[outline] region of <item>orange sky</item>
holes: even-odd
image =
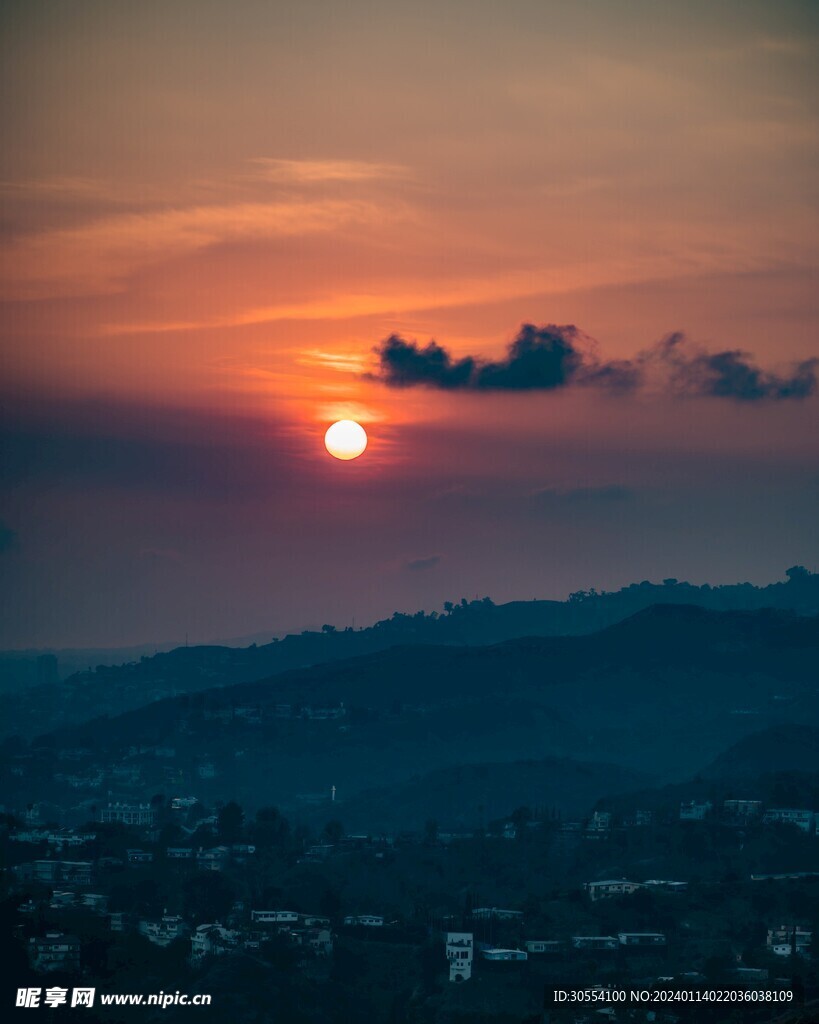
[[[292,625],[338,614],[361,594],[359,619],[460,595],[460,586],[513,597],[518,590],[558,596],[570,587],[629,581],[634,573],[767,575],[819,554],[809,521],[819,479],[816,399],[781,404],[671,399],[652,385],[629,397],[582,394],[481,395],[386,387],[361,375],[376,368],[373,346],[390,334],[443,344],[455,355],[499,359],[522,322],[575,324],[596,341],[601,359],[632,358],[677,329],[706,351],[741,349],[771,371],[817,355],[817,15],[809,3],[550,2],[279,3],[177,0],[128,4],[25,1],[3,7],[0,300],[2,363],[12,435],[29,439],[13,452],[2,512],[21,610],[3,643],[112,642],[181,635],[190,620],[203,638]],[[535,531],[501,508],[466,514],[456,538],[402,519],[407,482],[439,493],[672,487],[690,501],[691,521],[652,539],[645,510],[633,544],[580,556],[583,541],[555,567],[548,550],[532,564],[512,544],[486,562],[487,529]],[[178,552],[184,547],[151,474],[126,499],[108,478],[75,469],[97,458],[80,444],[152,444],[165,429],[171,441],[230,436],[241,450],[299,467],[275,508],[237,497],[230,522],[194,492],[175,496],[201,523],[201,549],[177,558],[198,566],[159,611],[147,611],[156,584],[129,566],[142,548]],[[294,606],[242,575],[254,554],[235,539],[272,521],[280,531],[303,501],[313,502],[316,533],[293,541],[309,570]],[[318,444],[328,422],[342,416],[360,419],[371,433],[369,455],[340,485]],[[730,498],[711,477],[712,460],[726,460],[758,502],[758,522],[716,555],[705,547],[731,521]],[[362,512],[345,489],[359,479],[391,526],[345,555],[316,540]],[[93,600],[61,619],[66,594],[104,590],[113,571],[130,580],[137,595],[100,623]],[[795,489],[793,515],[765,528],[770,480],[782,471]],[[196,603],[203,581],[238,594],[233,609]],[[114,564],[93,548],[95,514],[119,517],[122,530],[103,529]],[[440,570],[385,580],[394,566],[440,555]],[[33,435],[58,452],[42,462]],[[567,511],[561,521],[564,540],[578,528]],[[65,533],[54,528],[57,509],[65,510]],[[271,573],[284,556],[269,551]]]

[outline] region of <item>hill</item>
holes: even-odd
[[[799,723],[819,727],[819,696],[815,668],[819,646],[819,620],[780,612],[719,612],[662,604],[588,637],[529,637],[481,647],[406,646],[160,701],[115,717],[64,728],[0,760],[0,774],[21,800],[79,801],[84,777],[97,780],[86,798],[94,801],[101,790],[123,800],[132,792],[187,792],[206,800],[235,798],[250,808],[267,802],[297,809],[328,802],[331,785],[345,802],[374,787],[404,784],[423,767],[430,772],[464,765],[558,758],[614,763],[649,776],[655,782],[687,778],[731,744],[768,726]],[[10,773],[25,758],[24,776]]]
[[[401,645],[488,645],[526,636],[577,636],[593,633],[654,605],[697,606],[712,610],[754,610],[772,608],[807,615],[819,613],[819,575],[794,566],[787,571],[787,581],[762,587],[744,584],[715,587],[693,585],[669,579],[658,585],[645,581],[614,592],[579,591],[564,601],[529,601],[496,605],[488,599],[445,604],[445,613],[396,614],[367,628],[338,630],[328,624],[322,631],[290,635],[271,643],[240,648],[215,645],[178,648],[115,666],[103,664],[47,685],[32,685],[37,679],[37,660],[20,655],[0,656],[0,737],[15,734],[27,737],[104,714],[110,716],[171,696],[266,678],[285,671],[373,653]],[[110,652],[99,657],[107,661],[114,655]]]

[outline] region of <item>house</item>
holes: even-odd
[[[344,925],[350,926],[380,927],[384,925],[384,916],[366,915],[349,915],[344,918]]]
[[[194,850],[189,847],[168,847],[166,851],[166,858],[169,860],[191,860],[194,856]]]
[[[515,920],[522,919],[523,915],[522,911],[493,907],[488,908],[482,907],[473,909],[471,915],[473,919],[480,920],[487,920],[491,919],[498,920]]]
[[[44,938],[37,937],[29,939],[29,946],[32,962],[35,969],[45,971],[78,971],[80,966],[80,943],[78,938],[57,932],[48,932]]]
[[[155,823],[156,811],[150,804],[127,804],[118,802],[109,804],[100,811],[100,821],[104,823],[120,822],[127,825],[142,826],[150,826]]]
[[[652,879],[644,881],[644,885],[649,888],[657,888],[672,893],[681,893],[687,891],[688,887],[688,882],[684,881],[662,880]]]
[[[473,956],[473,932],[446,932],[446,955],[449,966],[449,981],[459,983],[471,979]]]
[[[172,915],[164,915],[160,921],[139,920],[138,931],[150,941],[155,944],[163,947],[168,945],[175,939],[187,935],[188,929],[181,917]]]
[[[796,925],[787,925],[783,924],[768,929],[766,943],[767,948],[776,955],[785,957],[793,954],[806,956],[812,943],[812,931],[800,927]]]
[[[612,816],[611,812],[596,811],[593,814],[586,827],[587,831],[592,832],[604,832],[610,830],[612,823]]]
[[[153,862],[154,856],[153,852],[135,848],[133,849],[127,849],[126,851],[128,863],[135,864],[149,863]]]
[[[756,800],[726,799],[723,804],[723,812],[726,818],[736,821],[746,822],[759,817],[762,812],[762,801]]]
[[[95,893],[85,893],[80,896],[82,906],[86,907],[98,914],[106,914],[108,905],[108,896],[103,894]]]
[[[571,943],[573,948],[579,950],[616,950],[620,945],[618,936],[572,936]]]
[[[217,773],[215,765],[211,762],[202,762],[197,768],[197,774],[200,779],[211,779],[216,777]]]
[[[481,954],[482,958],[488,961],[526,961],[528,958],[528,952],[521,950],[490,947],[481,949]]]
[[[680,806],[679,816],[679,820],[684,821],[702,821],[710,814],[713,809],[713,805],[711,801],[707,801],[700,803],[693,800],[689,802],[682,802]]]
[[[604,880],[585,883],[584,887],[592,901],[609,898],[614,898],[625,895],[629,895],[642,887],[641,883],[632,882],[626,879],[615,879],[613,880]]]
[[[33,862],[32,880],[46,884],[58,882],[64,882],[79,886],[91,884],[92,874],[92,863],[88,861],[71,861],[44,859]]]
[[[203,924],[197,927],[195,931],[191,936],[191,959],[199,959],[207,955],[221,955],[237,948],[240,936],[238,931],[224,928],[219,922],[211,924]]]
[[[763,817],[763,824],[771,824],[776,823],[793,825],[807,833],[814,832],[814,822],[815,812],[805,809],[783,808],[773,808],[766,811]]]
[[[201,849],[197,852],[196,857],[197,866],[200,870],[213,871],[222,871],[229,858],[229,849],[225,846],[218,846],[211,849]]]
[[[296,932],[298,942],[309,947],[318,955],[324,956],[332,954],[333,948],[333,943],[332,934],[329,927],[309,927]]]
[[[554,940],[536,940],[530,939],[524,941],[524,945],[528,954],[542,954],[559,953],[564,950],[565,945],[562,941]]]
[[[631,933],[623,932],[618,934],[618,939],[621,946],[632,948],[636,947],[641,948],[652,948],[661,947],[666,945],[666,938],[664,934],[660,933]]]
[[[297,923],[299,919],[298,913],[294,911],[282,910],[255,910],[251,911],[251,922],[262,924],[278,924]]]
[[[198,801],[196,797],[190,796],[192,797],[176,797],[171,800],[171,810],[186,810],[196,805]]]

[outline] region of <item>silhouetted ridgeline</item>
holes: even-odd
[[[611,593],[583,591],[572,594],[567,601],[530,601],[495,605],[488,599],[445,604],[443,614],[418,612],[413,615],[398,613],[367,628],[338,630],[327,624],[321,632],[307,632],[265,645],[236,648],[221,646],[184,647],[116,667],[103,666],[73,675],[63,683],[31,687],[24,691],[0,695],[0,735],[34,735],[66,723],[79,722],[104,714],[111,716],[172,695],[260,679],[284,671],[370,653],[403,644],[484,645],[524,636],[569,636],[591,633],[618,622],[649,606],[658,604],[693,605],[716,610],[774,608],[809,615],[819,613],[819,576],[797,566],[786,571],[787,581],[758,588],[748,583],[714,587],[693,585],[668,578],[659,585],[644,581]]]

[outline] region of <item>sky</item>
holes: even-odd
[[[813,3],[465,0],[376,3],[174,0],[143,2],[8,0],[1,6],[0,383],[3,431],[0,510],[1,647],[78,647],[214,639],[373,620],[462,598],[530,599],[672,576],[697,582],[770,582],[796,563],[819,569],[819,374],[817,228],[819,12]],[[362,458],[341,464],[323,450],[323,431],[339,417],[361,421],[371,440]]]

